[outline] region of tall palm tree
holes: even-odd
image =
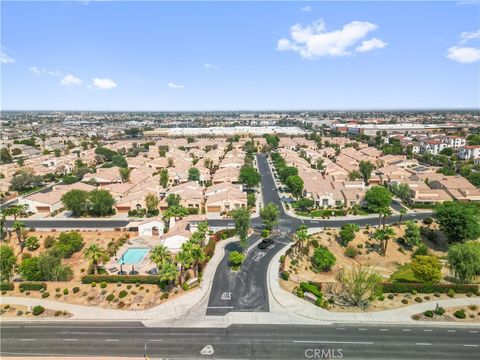
[[[24,213],[26,209],[25,206],[26,205],[14,205],[5,209],[3,212],[6,216],[13,216],[15,222],[16,221],[17,221],[18,216]]]
[[[303,252],[303,246],[304,242],[308,239],[307,227],[304,225],[300,225],[295,234],[296,245],[297,249],[297,254],[301,255]]]
[[[15,232],[17,236],[18,242],[22,253],[24,246],[22,238],[22,230],[25,229],[25,225],[23,222],[19,221],[14,221],[13,225],[12,223],[12,228]]]
[[[102,248],[95,244],[92,244],[84,250],[84,257],[90,261],[93,266],[95,276],[97,273],[98,275],[98,267],[99,263],[103,262],[107,257],[107,255],[106,251]]]
[[[407,211],[406,209],[402,207],[399,211],[400,215],[399,222],[399,227],[401,223],[404,215],[408,212]]]
[[[171,254],[169,250],[165,245],[159,244],[154,247],[151,251],[150,256],[150,260],[156,264],[158,269],[160,264],[164,261],[171,258]]]
[[[391,210],[389,207],[384,207],[379,210],[379,215],[381,220],[381,224],[383,227],[384,230],[386,226],[386,221],[387,217],[392,215],[392,211]]]
[[[388,241],[391,237],[395,235],[395,234],[394,230],[390,227],[382,229],[378,229],[372,236],[380,242],[381,254],[383,256],[385,256],[387,251]]]
[[[200,263],[205,261],[206,257],[206,256],[201,246],[197,244],[193,244],[190,249],[190,254],[193,260],[195,277],[198,277],[199,267]]]
[[[158,275],[160,276],[160,280],[164,282],[170,283],[171,282],[175,283],[175,279],[177,278],[178,274],[178,269],[176,265],[170,260],[164,259],[160,264],[159,268],[158,269]]]
[[[192,264],[193,263],[193,259],[191,254],[188,248],[184,249],[183,245],[181,250],[176,256],[176,262],[180,264],[180,268],[179,277],[178,279],[179,285],[182,285],[182,281],[185,270],[189,268]]]

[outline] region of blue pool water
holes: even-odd
[[[149,251],[149,249],[147,248],[128,248],[124,253],[118,260],[117,262],[120,264],[128,265],[132,265],[140,263],[144,258]]]

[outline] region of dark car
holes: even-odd
[[[258,244],[258,248],[263,250],[267,248],[269,246],[274,243],[274,240],[270,238],[265,238]]]

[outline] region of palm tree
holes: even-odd
[[[12,223],[12,228],[15,232],[17,236],[18,241],[21,251],[22,252],[23,252],[24,244],[23,245],[22,234],[22,230],[25,229],[25,225],[23,222],[19,221],[14,221],[13,225]]]
[[[175,283],[175,279],[177,278],[178,274],[178,269],[176,265],[170,260],[165,259],[159,264],[161,265],[158,269],[158,274],[162,282],[167,282],[167,283],[171,282]]]
[[[382,224],[384,230],[386,226],[386,221],[387,217],[392,215],[392,212],[390,208],[389,207],[385,207],[380,209],[379,210],[379,214]],[[383,217],[383,221],[382,219]]]
[[[98,267],[99,263],[103,261],[107,258],[107,254],[104,249],[95,244],[92,244],[84,250],[84,257],[89,260],[91,261],[92,265],[93,265],[94,275],[98,274]]]
[[[294,236],[296,240],[297,254],[301,255],[303,250],[303,244],[306,240],[308,237],[307,227],[305,225],[301,225],[297,230]]]
[[[400,215],[399,222],[399,227],[402,221],[403,216],[407,213],[407,210],[406,209],[402,207],[399,211]]]
[[[16,221],[17,221],[18,216],[24,213],[26,209],[25,206],[26,205],[15,205],[7,208],[3,211],[6,216],[13,216],[15,222]]]
[[[147,210],[149,214],[154,214],[158,208],[159,202],[159,200],[156,194],[152,193],[148,193],[145,197],[145,201]]]
[[[165,245],[159,244],[154,247],[151,251],[150,256],[150,260],[156,264],[158,269],[160,264],[162,264],[165,260],[170,259],[171,255],[169,250]]]
[[[181,284],[182,286],[183,273],[184,275],[185,270],[191,266],[193,262],[193,259],[191,253],[190,253],[188,248],[184,248],[184,245],[188,243],[185,243],[182,246],[182,250],[176,255],[176,260],[180,265],[180,271],[178,281],[180,286]]]
[[[198,277],[199,267],[200,263],[205,261],[206,257],[204,252],[201,246],[197,244],[193,244],[190,249],[190,254],[192,258],[194,265],[194,269],[195,277]]]
[[[382,229],[377,229],[373,235],[373,237],[376,239],[380,242],[381,254],[383,256],[387,255],[386,254],[388,243],[388,239],[389,241],[390,237],[394,236],[395,234],[394,230],[390,227]]]
[[[205,236],[208,232],[209,230],[209,226],[207,221],[202,221],[204,222],[199,223],[197,229],[197,231],[201,233]]]

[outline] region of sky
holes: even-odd
[[[164,2],[84,1],[62,2],[1,1],[1,110],[205,111],[212,110],[306,110],[480,108],[480,3],[476,1],[450,2]]]

